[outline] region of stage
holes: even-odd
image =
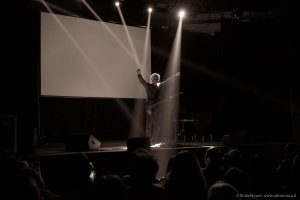
[[[216,146],[220,147],[224,145],[222,141],[202,141],[198,140],[200,141],[180,141],[175,145],[167,145],[163,143],[150,144],[150,150],[172,149],[176,149],[195,148],[195,149],[200,148],[206,148],[212,146]],[[44,144],[36,145],[35,147],[35,151],[34,155],[37,156],[44,156],[51,155],[66,154],[78,152],[79,151],[72,151],[66,150],[66,145],[63,143],[46,143]],[[101,141],[101,147],[95,150],[90,150],[84,151],[82,152],[89,153],[114,152],[118,152],[127,151],[127,140],[108,140],[104,141]]]

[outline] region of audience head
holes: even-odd
[[[76,154],[68,155],[64,161],[64,163],[65,173],[63,174],[64,178],[71,187],[76,186],[74,187],[85,185],[91,182],[93,182],[95,175],[95,169],[92,163],[89,159],[87,155],[83,153],[74,153]]]
[[[240,196],[238,190],[230,184],[220,181],[211,186],[208,191],[208,200],[238,200],[242,199],[238,196]]]
[[[16,158],[10,158],[5,161],[4,166],[0,165],[5,168],[3,169],[6,176],[1,176],[1,195],[7,199],[22,200],[32,199],[30,200],[41,200],[42,198],[41,192],[37,176],[36,177],[35,171],[32,170],[27,161]]]
[[[15,195],[17,200],[28,200],[26,199],[35,200],[41,200],[42,198],[40,189],[38,183],[35,178],[27,174],[21,174],[17,179],[14,186],[15,186],[15,193],[11,196]]]
[[[170,164],[170,169],[167,178],[168,180],[166,186],[171,188],[172,193],[183,195],[188,195],[193,196],[193,198],[197,197],[201,199],[207,199],[207,183],[201,168],[200,163],[197,157],[192,151],[185,150],[180,151],[172,157],[172,161]],[[165,189],[168,190],[168,188]]]
[[[242,155],[240,150],[238,149],[230,149],[229,151],[225,153],[223,158],[224,166],[225,170],[230,169],[228,168],[232,167],[242,168]]]
[[[125,199],[125,185],[121,178],[118,175],[114,174],[109,174],[105,175],[97,176],[95,180],[90,186],[90,191],[88,195],[89,199],[105,199],[109,197],[110,200],[121,200]]]
[[[287,143],[285,146],[285,157],[288,159],[293,160],[293,159],[297,154],[298,152],[299,154],[300,149],[299,145],[295,143]]]
[[[249,192],[249,185],[248,174],[243,170],[235,167],[231,167],[225,172],[224,177],[224,182],[228,183],[235,187],[240,193],[245,194]]]
[[[158,171],[159,167],[157,160],[154,157],[147,149],[141,148],[139,148],[132,152],[131,159],[129,165],[130,176],[133,182],[139,184],[151,184],[155,182],[156,182],[156,175]]]
[[[300,174],[300,153],[298,153],[294,158],[292,168],[293,170],[296,174],[297,175],[299,176]]]
[[[270,177],[272,173],[272,169],[270,161],[268,157],[264,155],[260,154],[257,154],[253,155],[249,158],[247,168],[248,175],[252,177],[250,178],[260,179],[260,180],[268,176],[269,175]]]
[[[182,150],[173,156],[172,161],[170,167],[170,173],[177,175],[184,176],[182,177],[187,177],[186,174],[194,176],[194,175],[198,175],[197,176],[201,173],[201,170],[198,169],[201,169],[200,163],[198,159],[195,154],[190,151],[186,150]]]
[[[207,149],[205,153],[205,161],[206,167],[213,166],[220,166],[222,163],[222,153],[220,149],[216,147],[211,147]]]
[[[255,154],[250,157],[248,161],[247,167],[247,171],[249,179],[249,183],[250,189],[254,192],[260,193],[265,192],[274,192],[274,187],[275,167],[272,165],[268,156],[261,154]]]

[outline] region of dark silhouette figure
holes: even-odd
[[[207,186],[205,178],[199,161],[195,154],[187,150],[183,150],[174,155],[170,164],[170,168],[168,173],[165,178],[164,183],[166,195],[166,200],[189,200],[194,199],[201,200],[201,199],[205,200],[207,197]]]
[[[205,176],[207,183],[208,188],[213,184],[218,181],[224,180],[223,179],[224,173],[223,162],[222,157],[223,159],[223,155],[220,149],[216,147],[211,147],[207,149],[205,153],[205,163],[206,167],[202,169]]]
[[[224,169],[226,171],[231,167],[236,167],[242,169],[243,169],[243,157],[241,151],[239,149],[233,148],[234,149],[229,149],[224,155],[223,157]]]
[[[89,192],[90,184],[94,181],[96,170],[94,166],[88,157],[85,153],[73,153],[75,154],[67,155],[64,159],[62,168],[59,173],[61,173],[59,176],[61,184],[61,193],[65,198],[74,200],[78,200],[85,199]]]
[[[146,200],[150,200],[155,199],[160,200],[164,199],[164,189],[162,185],[158,181],[156,177],[159,167],[157,160],[153,157],[147,149],[139,148],[132,153],[129,164],[129,174],[123,177],[123,180],[125,184],[126,200],[139,200],[141,199]]]
[[[292,179],[289,185],[290,190],[289,190],[291,194],[295,194],[299,195],[300,187],[300,180],[299,182],[300,178],[300,153],[298,153],[294,158],[292,169]]]
[[[7,199],[20,200],[25,200],[29,199],[34,200],[43,200],[39,186],[35,178],[34,178],[28,174],[24,173],[25,174],[21,173],[14,179],[10,183],[7,189],[8,194],[5,195]]]
[[[85,199],[90,200],[98,200],[102,199],[117,200],[125,200],[125,185],[119,175],[113,174],[108,174],[106,175],[96,176],[95,181],[90,184],[89,188],[88,193]]]
[[[1,166],[3,171],[2,170],[1,183],[1,199],[23,200],[28,199],[37,200],[41,200],[42,198],[38,182],[35,178],[31,176],[31,173],[28,173],[29,166],[27,162],[20,161],[18,158],[7,158],[6,160],[2,160]]]
[[[248,174],[243,170],[239,168],[233,167],[231,167],[225,172],[224,177],[224,182],[228,183],[235,187],[241,194],[248,194],[250,193],[249,182]]]
[[[233,186],[231,184],[220,181],[218,182],[217,182],[210,187],[208,191],[208,200],[240,200],[241,198],[239,193],[237,189]]]
[[[39,162],[33,160],[29,162],[29,161],[16,157],[11,157],[13,158],[8,158],[1,163],[1,172],[3,173],[1,176],[1,194],[7,199],[12,199],[21,200],[26,199],[41,200],[39,199],[47,200],[52,199],[59,200],[63,198],[59,195],[55,194],[48,189],[46,187],[42,177]]]
[[[249,158],[247,166],[247,171],[249,179],[249,184],[251,193],[256,194],[271,194],[275,192],[275,168],[271,163],[268,157],[264,155],[260,154],[255,154]]]
[[[293,168],[294,160],[295,156],[299,153],[300,149],[299,145],[295,143],[287,143],[285,147],[284,158],[277,167],[276,172],[276,176],[279,187],[282,193],[287,193],[291,192],[291,183],[294,175],[293,172]]]

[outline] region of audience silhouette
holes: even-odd
[[[122,177],[125,184],[126,199],[131,200],[136,200],[141,199],[146,200],[155,199],[160,200],[164,199],[164,188],[159,182],[156,176],[159,168],[157,161],[151,153],[147,149],[139,148],[132,152],[130,159],[129,166],[129,174]]]
[[[125,185],[120,176],[116,174],[108,174],[106,175],[96,176],[95,180],[91,183],[88,190],[88,194],[85,199],[92,200],[99,200],[103,199],[116,200],[125,200]]]
[[[166,200],[182,200],[197,199],[199,200],[207,198],[207,186],[205,178],[199,161],[195,154],[190,151],[186,150],[182,150],[174,155],[170,164],[170,168],[165,180],[164,184],[166,195]]]
[[[60,183],[62,188],[61,194],[67,199],[73,200],[77,200],[86,199],[86,197],[89,193],[90,184],[94,181],[95,177],[96,170],[89,158],[85,153],[75,153],[65,157],[63,161],[63,166],[60,172],[60,180],[64,183]]]
[[[231,167],[235,167],[243,169],[243,158],[242,153],[239,149],[233,148],[231,149],[230,149],[225,153],[223,158],[224,166],[224,171],[226,171]]]
[[[284,154],[284,158],[277,167],[276,172],[276,176],[277,182],[279,186],[280,191],[284,193],[288,193],[292,192],[293,182],[294,177],[293,171],[294,159],[298,153],[299,153],[300,149],[299,145],[295,143],[288,143],[285,145]]]
[[[271,163],[269,159],[270,158],[265,155],[261,154],[255,154],[250,157],[248,161],[247,167],[247,171],[249,179],[249,184],[251,193],[256,194],[273,194],[276,192],[275,189],[275,170]]]
[[[300,153],[298,153],[294,158],[292,169],[292,177],[293,177],[290,184],[289,183],[290,187],[290,192],[291,194],[295,194],[299,193],[300,189],[300,181],[299,183],[300,177]]]
[[[157,178],[159,164],[150,149],[139,148],[129,153],[127,175],[99,173],[89,158],[87,154],[78,152],[63,156],[60,163],[56,163],[54,183],[58,185],[55,192],[48,188],[45,180],[41,169],[48,169],[37,160],[33,158],[22,159],[17,155],[9,156],[1,154],[1,162],[0,187],[1,199],[16,200],[98,200],[102,199],[117,200],[154,200],[238,200],[242,199],[255,200],[263,199],[265,195],[283,194],[296,195],[300,189],[300,171],[299,167],[300,155],[300,148],[298,144],[288,142],[285,146],[283,159],[275,162],[268,155],[261,152],[252,154],[248,151],[247,158],[242,157],[242,150],[234,148],[222,153],[221,148],[215,147],[207,148],[203,157],[187,149],[179,150],[169,158],[167,168],[166,175]],[[200,161],[204,161],[205,165],[202,169]]]
[[[215,147],[211,147],[206,150],[204,159],[206,167],[202,169],[205,176],[207,182],[207,186],[209,187],[218,181],[223,180],[224,173],[223,160],[222,161],[223,156],[221,151],[219,148]]]
[[[243,170],[239,168],[233,167],[231,167],[225,172],[224,177],[224,182],[228,183],[235,187],[241,194],[248,194],[250,193],[249,182],[248,174]]]
[[[241,198],[239,193],[237,189],[231,185],[231,184],[220,181],[218,181],[209,188],[208,193],[208,200],[240,200]]]
[[[41,174],[40,163],[34,160],[29,161],[19,158],[17,154],[16,156],[8,157],[4,158],[4,160],[2,156],[1,163],[1,183],[0,187],[1,189],[1,193],[5,199],[21,200],[25,199],[40,200],[58,200],[63,199],[62,196],[55,194],[51,191],[47,189]]]

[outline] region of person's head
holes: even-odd
[[[228,183],[235,187],[240,193],[247,193],[249,188],[249,178],[247,173],[243,170],[239,168],[233,167],[231,167],[225,172],[224,177],[224,182]]]
[[[158,163],[156,159],[147,149],[143,148],[139,148],[132,152],[129,165],[130,165],[130,173],[132,180],[136,183],[142,184],[146,184],[153,183],[156,179],[156,175],[159,169],[159,167]]]
[[[66,178],[64,178],[68,185],[73,187],[74,186],[76,187],[81,185],[85,185],[89,183],[94,181],[96,170],[86,153],[75,153],[68,156],[63,160],[64,170],[64,174],[62,175]]]
[[[223,162],[225,170],[227,170],[231,167],[235,167],[242,168],[242,154],[240,150],[238,149],[232,148],[234,149],[227,150],[229,151],[225,153],[223,157]]]
[[[298,153],[294,158],[292,168],[298,177],[299,177],[300,173],[300,153]]]
[[[120,175],[112,174],[105,174],[98,176],[95,180],[95,181],[90,184],[88,189],[88,193],[85,199],[93,200],[104,199],[108,197],[109,197],[110,200],[124,200],[125,198],[125,185],[123,181],[119,176]]]
[[[218,181],[211,186],[208,191],[208,200],[241,200],[240,195],[238,191],[235,187],[228,183],[222,181]]]
[[[200,162],[198,158],[194,152],[187,150],[181,150],[173,155],[170,162],[169,171],[167,175],[167,187],[171,188],[171,191],[175,192],[175,196],[179,195],[177,199],[207,199],[207,183],[201,167]]]
[[[220,166],[222,163],[222,153],[220,149],[216,147],[211,147],[207,149],[205,153],[205,161],[206,167],[215,166]]]
[[[196,185],[196,183],[200,184],[204,187],[206,188],[206,181],[203,174],[202,169],[200,162],[197,157],[194,153],[188,150],[184,150],[180,151],[174,155],[170,164],[169,169],[168,176],[171,181],[175,182],[179,182],[179,184],[183,184],[187,182],[194,182],[193,185]]]
[[[298,153],[300,152],[300,148],[298,144],[296,143],[287,143],[285,146],[285,155],[286,159],[291,159],[292,161],[297,154]]]
[[[158,73],[154,73],[150,75],[150,82],[151,84],[155,84],[159,83],[160,79],[160,75]]]

